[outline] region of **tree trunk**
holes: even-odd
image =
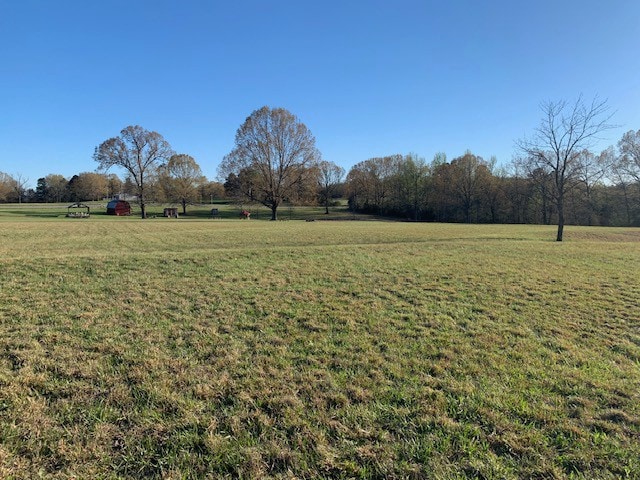
[[[625,210],[627,222],[627,226],[631,226],[632,221],[631,220],[631,208],[628,191],[627,186],[625,183],[621,183],[621,188],[622,186],[624,196]]]
[[[144,184],[141,180],[139,185],[138,188],[138,199],[141,209],[141,216],[142,220],[147,218],[145,201],[144,198]]]
[[[183,198],[181,204],[182,202],[183,215],[186,215],[186,199]]]
[[[273,221],[277,220],[277,205],[272,205],[271,208],[272,213],[271,220]]]
[[[562,196],[558,202],[557,206],[558,214],[558,225],[556,241],[561,243],[563,240],[563,232],[565,219],[564,218],[564,206]]]

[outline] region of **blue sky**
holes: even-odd
[[[541,119],[540,103],[547,100],[574,99],[579,95],[607,99],[619,127],[607,132],[597,149],[616,143],[625,131],[640,129],[640,1],[580,1],[427,1],[400,0],[248,1],[144,1],[0,0],[0,171],[29,177],[31,186],[48,173],[73,174],[95,170],[93,148],[128,125],[137,124],[162,134],[177,152],[193,155],[208,178],[215,179],[221,158],[232,149],[236,130],[252,111],[264,105],[287,108],[310,128],[324,157],[347,168],[371,157],[414,152],[430,161],[436,152],[445,152],[450,160],[466,150],[507,164],[514,155],[514,141],[532,132]]]

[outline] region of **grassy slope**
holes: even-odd
[[[480,226],[362,222],[288,222],[153,220],[94,218],[87,220],[4,218],[0,228],[0,476],[79,478],[158,477],[173,478],[228,477],[447,478],[564,478],[638,478],[640,470],[640,279],[640,230],[568,227],[565,244],[552,243],[553,227],[519,226]]]

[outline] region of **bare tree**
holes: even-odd
[[[8,184],[15,197],[18,203],[22,203],[22,200],[26,190],[26,186],[29,181],[29,179],[18,172],[17,174],[11,175],[8,176]]]
[[[148,177],[161,162],[168,160],[173,152],[169,144],[159,133],[147,130],[139,126],[128,126],[122,130],[120,136],[108,139],[95,149],[93,157],[99,165],[99,169],[105,170],[114,165],[125,169],[135,184],[142,218],[146,218],[145,194],[145,183]]]
[[[553,198],[557,212],[558,224],[556,240],[562,242],[565,219],[565,194],[580,181],[580,152],[588,148],[599,133],[613,127],[609,122],[612,116],[606,103],[596,97],[590,104],[586,104],[580,96],[571,106],[565,101],[542,103],[543,118],[533,137],[517,140],[517,146],[524,155],[529,170],[541,169],[550,173],[553,180]]]
[[[318,165],[318,183],[321,201],[325,207],[325,214],[329,214],[329,205],[332,194],[343,179],[345,174],[345,169],[335,163],[327,161],[321,161]]]
[[[317,163],[320,156],[315,146],[315,140],[308,128],[287,110],[280,108],[272,109],[266,106],[253,112],[238,130],[235,139],[235,148],[223,160],[219,169],[220,178],[228,178],[231,173],[238,175],[244,168],[256,173],[256,180],[251,189],[250,196],[272,210],[271,220],[277,220],[277,208],[287,199],[297,194],[299,185],[305,182],[305,177],[313,172],[311,168]]]

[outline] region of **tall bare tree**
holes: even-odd
[[[271,209],[271,220],[277,220],[277,208],[286,200],[298,194],[300,185],[305,183],[305,176],[312,174],[312,169],[321,157],[315,145],[315,140],[308,128],[288,111],[282,108],[270,108],[266,106],[253,112],[238,129],[235,139],[235,148],[223,160],[219,169],[220,178],[228,178],[231,173],[238,175],[244,168],[256,173],[256,180],[250,193],[251,197]]]
[[[147,130],[139,126],[128,126],[121,131],[120,136],[111,138],[96,147],[93,157],[99,165],[98,169],[105,170],[113,166],[124,168],[128,172],[130,177],[135,184],[142,218],[146,218],[145,192],[145,182],[159,164],[169,159],[173,152],[169,144],[159,133]]]
[[[14,194],[17,199],[18,203],[21,203],[27,189],[26,186],[29,181],[28,177],[26,177],[19,173],[10,176],[12,181],[10,183]]]
[[[553,180],[553,198],[557,212],[558,225],[556,240],[562,242],[565,222],[565,194],[580,181],[580,152],[588,148],[599,133],[613,127],[609,122],[612,116],[606,103],[595,97],[591,103],[585,103],[581,95],[573,104],[562,101],[555,102],[549,101],[541,105],[543,119],[532,137],[517,141],[517,147],[523,153],[526,164],[529,170],[541,169],[550,173]]]
[[[332,195],[337,187],[343,179],[345,174],[345,169],[333,162],[324,160],[318,164],[318,177],[317,177],[320,196],[320,199],[325,208],[325,214],[329,214],[329,205]]]

